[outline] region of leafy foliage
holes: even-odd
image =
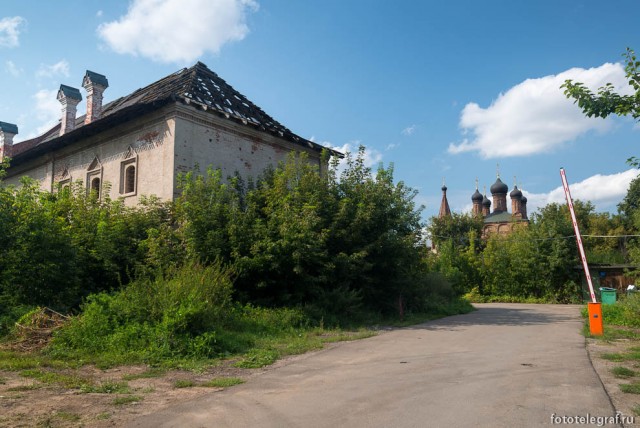
[[[410,294],[414,277],[422,271],[422,252],[420,212],[413,204],[415,191],[393,180],[393,168],[380,167],[375,174],[364,163],[364,151],[355,156],[347,155],[347,167],[338,179],[335,167],[325,176],[304,156],[291,156],[285,164],[264,174],[258,181],[246,185],[238,176],[225,183],[219,171],[209,170],[205,175],[187,174],[181,181],[182,195],[175,204],[181,235],[189,255],[205,263],[217,257],[237,267],[239,273],[236,283],[237,296],[243,301],[272,306],[305,306],[310,314],[326,321],[352,317],[363,312],[393,313],[401,296]]]
[[[621,95],[615,92],[613,84],[609,83],[598,89],[597,94],[595,94],[588,88],[583,83],[567,80],[561,87],[565,89],[564,93],[569,98],[573,98],[578,105],[588,117],[600,117],[604,118],[611,114],[622,115],[630,115],[635,119],[640,118],[640,61],[637,61],[635,53],[632,49],[628,48],[623,55],[625,59],[625,74],[629,85],[636,94],[630,95]]]
[[[431,269],[441,273],[452,283],[455,291],[477,302],[487,301],[574,302],[581,299],[579,270],[575,268],[580,265],[573,228],[567,207],[563,204],[551,203],[532,214],[528,226],[518,225],[510,235],[493,234],[479,241],[473,220],[459,215],[446,219],[433,219],[429,227],[437,252],[428,258]],[[590,202],[574,201],[576,215],[584,237],[588,260],[593,263],[624,263],[633,258],[635,247],[623,238],[612,239],[607,236],[624,235],[627,230],[621,217],[594,212],[594,206]],[[465,240],[465,230],[468,236]]]
[[[280,356],[322,345],[322,339],[304,340],[299,332],[313,325],[353,324],[360,320],[399,316],[411,318],[420,313],[447,314],[471,310],[467,302],[461,304],[447,277],[429,271],[419,209],[413,202],[416,192],[393,178],[393,166],[373,171],[364,164],[364,149],[355,155],[347,154],[346,168],[339,174],[337,161],[323,172],[305,156],[295,156],[251,182],[238,176],[223,178],[219,170],[189,173],[180,178],[181,197],[168,204],[149,197],[136,208],[126,207],[122,200],[99,199],[97,192],[87,193],[82,183],[75,183],[69,191],[43,192],[35,182],[26,180],[17,188],[0,185],[0,321],[6,326],[37,304],[77,314],[67,326],[57,332],[49,351],[54,358],[71,356],[80,361],[92,360],[101,364],[134,361],[156,362],[184,358],[206,358],[246,352],[243,364],[262,364]],[[287,347],[264,339],[276,336],[289,337]]]
[[[82,314],[76,318],[56,336],[52,350],[53,354],[59,353],[72,354],[76,351],[89,355],[104,353],[144,361],[155,362],[173,355],[181,355],[201,358],[214,356],[226,349],[216,336],[216,331],[226,324],[231,315],[232,271],[215,263],[208,267],[188,264],[169,277],[153,280],[137,280],[114,294],[99,293],[91,295],[83,306]]]

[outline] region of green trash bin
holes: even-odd
[[[608,305],[615,304],[616,302],[616,289],[614,288],[604,287],[600,287],[601,300],[602,304],[606,304]]]

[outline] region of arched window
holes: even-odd
[[[100,178],[98,177],[93,177],[91,181],[91,191],[95,191],[99,196],[100,193]]]
[[[125,189],[125,193],[131,193],[135,191],[135,185],[136,169],[135,165],[130,165],[126,167],[125,172],[125,183],[124,187]]]
[[[87,193],[95,192],[98,198],[101,198],[102,170],[102,166],[97,156],[96,156],[89,166],[87,170]]]

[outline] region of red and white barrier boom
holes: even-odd
[[[592,281],[588,266],[581,236],[577,222],[569,186],[566,177],[564,169],[560,167],[560,173],[567,202],[571,216],[578,247],[586,278],[588,283],[591,299],[593,303],[597,303]]]
[[[603,334],[602,304],[597,302],[594,290],[591,276],[589,270],[583,244],[579,229],[569,188],[564,169],[560,168],[560,173],[567,202],[571,216],[578,247],[589,289],[592,302],[588,302],[589,325],[591,335],[598,336]]]

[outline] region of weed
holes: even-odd
[[[35,368],[41,366],[42,362],[40,358],[35,357],[31,355],[19,355],[18,353],[5,351],[0,351],[0,370],[13,371]]]
[[[6,384],[7,379],[5,378],[0,377],[0,385],[2,385]]]
[[[76,422],[81,420],[81,416],[75,413],[68,412],[64,411],[59,411],[54,414],[54,417],[64,421],[72,422]]]
[[[209,387],[224,388],[244,383],[245,381],[239,378],[233,377],[229,377],[227,378],[215,378],[208,381],[200,385],[208,388]]]
[[[28,391],[40,389],[44,387],[44,386],[45,385],[33,383],[35,384],[24,385],[20,385],[15,387],[8,388],[7,391],[17,392],[22,391]]]
[[[291,338],[290,340],[280,344],[273,346],[279,350],[276,360],[279,356],[292,355],[298,355],[306,352],[323,348],[323,342],[316,338],[300,335],[300,336]]]
[[[633,412],[636,416],[640,416],[640,405],[636,405],[632,410]]]
[[[276,350],[270,349],[254,349],[247,353],[242,360],[238,361],[234,366],[241,368],[258,368],[266,366],[271,364],[276,361],[280,354]]]
[[[138,402],[142,400],[142,397],[135,395],[123,395],[125,396],[120,396],[116,398],[112,401],[112,404],[117,405],[123,405]]]
[[[616,367],[615,367],[611,370],[615,377],[618,378],[630,378],[635,376],[636,372],[626,367],[618,366]]]
[[[111,418],[111,414],[107,412],[103,412],[97,415],[96,414],[96,419],[99,420],[106,420]]]
[[[144,372],[136,374],[131,374],[123,376],[123,380],[129,381],[139,379],[154,378],[161,377],[166,374],[166,370],[162,368],[152,367]]]
[[[126,394],[130,392],[130,388],[126,382],[115,382],[107,381],[97,386],[89,385],[86,386],[81,389],[83,393],[91,393],[114,394]]]
[[[194,381],[190,380],[178,380],[174,382],[174,387],[177,388],[186,388],[196,386],[196,384]]]
[[[615,362],[621,362],[626,360],[625,355],[620,353],[606,353],[601,356],[603,359]]]
[[[21,376],[35,379],[45,384],[54,384],[69,389],[79,389],[86,388],[93,383],[89,380],[76,375],[66,375],[54,372],[37,369],[29,369],[19,372]]]
[[[332,343],[346,341],[359,340],[375,336],[378,334],[372,330],[360,330],[356,332],[340,332],[336,334],[330,334],[326,336],[321,339],[323,343]]]
[[[640,394],[640,383],[632,383],[630,384],[622,384],[621,383],[620,388],[622,392],[636,394]]]
[[[153,387],[145,387],[140,390],[140,392],[146,394],[155,392],[155,388]]]
[[[68,360],[54,359],[45,354],[25,353],[10,351],[0,350],[0,370],[9,371],[17,371],[42,367],[57,368],[77,368],[83,364],[83,360]]]

